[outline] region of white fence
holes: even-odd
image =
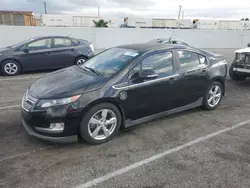
[[[132,43],[139,43],[146,42],[152,39],[161,37],[164,38],[169,38],[173,32],[175,33],[173,39],[177,39],[182,40],[188,43],[193,46],[200,48],[241,48],[246,47],[249,42],[250,44],[250,31],[219,30],[207,30],[185,29],[178,30],[156,29],[123,28],[95,28],[67,27],[63,28],[55,27],[44,27],[10,26],[0,26],[0,47],[2,47],[10,45],[35,36],[57,35],[61,35],[65,36],[70,34],[70,36],[78,38],[82,38],[91,41],[94,45],[96,49],[101,49],[108,48],[114,46]]]

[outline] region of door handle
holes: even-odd
[[[200,74],[203,75],[205,75],[207,72],[207,70],[205,69],[203,69]]]
[[[170,84],[173,84],[175,82],[175,78],[171,78],[168,80]]]
[[[51,55],[51,52],[47,52],[46,55]]]

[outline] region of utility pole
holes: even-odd
[[[47,13],[47,5],[45,0],[44,2],[44,9],[46,15]]]
[[[178,18],[179,21],[180,17],[182,7],[183,6],[179,5],[179,9]]]
[[[184,9],[182,12],[182,21],[184,18]]]
[[[98,18],[100,16],[99,5],[98,7]]]

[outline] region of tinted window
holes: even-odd
[[[200,60],[197,53],[188,51],[178,51],[179,59],[180,67],[183,68],[190,67],[194,67],[200,64]]]
[[[78,46],[80,43],[77,39],[71,38],[71,39],[76,46]]]
[[[50,49],[51,47],[51,39],[40,39],[42,40],[37,40],[37,41],[29,43],[27,46],[30,50],[37,50],[46,49]]]
[[[54,41],[55,48],[66,47],[72,46],[72,43],[70,39],[64,38],[55,38]]]
[[[200,64],[206,64],[206,60],[205,56],[199,54],[198,57],[199,55]]]
[[[112,48],[110,49],[105,51],[95,56],[79,67],[83,68],[87,67],[92,69],[98,72],[103,76],[109,77],[115,74],[126,67],[127,66],[134,60],[138,58],[141,54],[138,52],[130,49],[116,48]]]
[[[173,69],[173,56],[171,52],[166,52],[168,53],[161,53],[152,55],[148,57],[143,60],[142,61],[142,71],[145,70],[150,69],[157,73],[158,74],[158,78],[164,77],[169,75]]]

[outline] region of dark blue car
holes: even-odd
[[[94,55],[94,51],[93,44],[87,41],[87,40],[71,38],[72,37],[56,36],[47,36],[45,37],[40,37],[32,38],[14,45],[6,47],[7,48],[0,49],[0,69],[2,74],[10,76],[19,74],[20,72],[36,70],[40,70],[57,69],[64,68],[70,66],[84,63],[88,59]]]

